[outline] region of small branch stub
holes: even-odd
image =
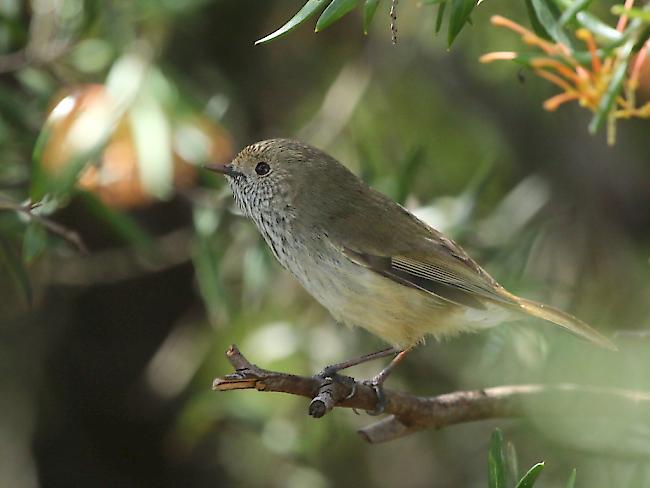
[[[356,394],[356,381],[351,377],[339,375],[335,375],[331,377],[324,378],[322,383],[318,390],[318,394],[311,401],[309,407],[309,415],[315,418],[320,418],[335,407],[339,403],[344,400],[351,398]]]

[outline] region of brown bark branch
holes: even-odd
[[[456,424],[486,419],[524,417],[530,404],[553,405],[543,411],[548,415],[572,415],[571,408],[577,398],[589,400],[589,404],[597,406],[589,412],[572,412],[577,415],[619,415],[624,407],[627,414],[634,415],[633,410],[650,409],[650,392],[562,383],[551,385],[534,384],[501,386],[469,391],[461,391],[430,397],[422,397],[387,389],[385,393],[387,403],[385,411],[389,416],[378,422],[361,429],[358,433],[367,441],[373,443],[384,442],[428,428],[441,428]],[[312,398],[308,414],[320,418],[335,406],[371,411],[375,408],[376,396],[370,387],[349,377],[339,376],[326,381],[316,377],[306,377],[265,370],[249,362],[233,344],[226,352],[226,356],[235,369],[235,373],[214,380],[213,389],[219,391],[238,389],[256,389],[260,391],[282,392]]]

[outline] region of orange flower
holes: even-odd
[[[524,43],[536,47],[544,53],[525,62],[533,69],[535,74],[559,87],[563,91],[545,101],[543,105],[546,110],[553,111],[563,104],[575,100],[582,106],[594,112],[600,109],[602,100],[610,88],[615,71],[623,60],[617,50],[613,50],[602,59],[598,53],[598,46],[591,31],[584,28],[576,30],[576,37],[585,44],[590,56],[589,65],[585,65],[576,59],[575,54],[569,47],[559,42],[555,43],[541,38],[534,33],[520,25],[501,16],[494,16],[490,19],[493,25],[511,30],[520,35]],[[613,142],[615,119],[633,117],[650,118],[650,102],[637,107],[635,94],[638,87],[640,74],[648,59],[649,40],[645,44],[636,57],[628,76],[623,93],[616,98],[608,117],[608,141]],[[479,60],[484,63],[500,60],[516,60],[521,56],[515,52],[494,52],[483,55]],[[621,15],[616,28],[620,33],[625,29],[627,22],[625,15]],[[626,8],[631,8],[634,0],[626,0]]]

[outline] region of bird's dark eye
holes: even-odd
[[[256,165],[255,170],[255,171],[258,175],[262,176],[265,175],[269,173],[271,168],[270,167],[268,163],[264,162],[260,162]]]

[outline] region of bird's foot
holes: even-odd
[[[327,378],[333,378],[337,375],[341,368],[337,368],[337,365],[329,365],[324,367],[321,371],[314,375],[315,377],[323,379],[323,380]]]
[[[371,388],[374,392],[376,396],[377,400],[374,411],[366,411],[367,415],[376,416],[381,415],[384,411],[387,405],[387,402],[383,388],[383,383],[382,378],[377,376],[369,380],[362,381],[363,383]]]
[[[351,385],[349,394],[343,400],[353,398],[357,391],[356,381],[352,378],[347,376],[343,377],[338,374],[339,368],[337,364],[324,367],[319,373],[313,376],[321,380],[321,389],[326,386],[336,382],[343,382]],[[376,416],[380,415],[384,412],[387,402],[383,388],[383,384],[386,376],[381,373],[371,379],[361,382],[365,385],[370,387],[375,393],[377,400],[375,409],[371,411],[366,411],[367,415]]]

